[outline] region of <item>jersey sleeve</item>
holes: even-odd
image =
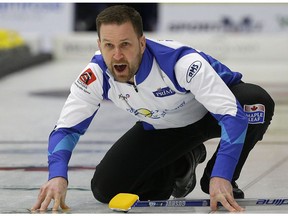
[[[49,136],[48,154],[49,174],[49,179],[56,177],[63,177],[68,179],[68,165],[72,152],[78,141],[81,135],[83,135],[86,131],[98,110],[99,109],[102,98],[103,89],[102,88],[103,78],[97,65],[90,62],[87,67],[80,74],[70,88],[70,93],[62,109],[60,116],[54,129]]]
[[[215,71],[208,61],[199,54],[197,53],[191,53],[183,57],[176,63],[175,68],[176,78],[180,86],[181,86],[195,96],[195,99],[205,106],[206,109],[217,119],[218,123],[221,127],[221,136],[220,145],[211,178],[215,176],[224,178],[231,181],[233,176],[234,171],[241,153],[245,138],[248,124],[247,118],[241,106],[229,88],[218,73],[225,74],[225,71]],[[227,71],[227,73],[231,73],[231,71]]]

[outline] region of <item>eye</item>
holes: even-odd
[[[123,42],[122,45],[122,47],[126,47],[130,45],[128,42]]]
[[[112,49],[114,47],[113,44],[109,43],[105,43],[105,47]]]

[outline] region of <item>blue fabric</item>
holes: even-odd
[[[92,116],[84,120],[78,124],[70,128],[60,128],[57,130],[53,130],[50,135],[49,140],[48,152],[49,174],[49,179],[56,177],[61,176],[67,179],[68,163],[71,157],[72,152],[78,141],[80,136],[84,134],[89,126],[97,111],[92,115]]]
[[[220,147],[218,151],[217,157],[212,173],[211,177],[215,176],[224,178],[231,181],[234,173],[230,171],[235,169],[240,155],[242,150],[245,139],[248,126],[248,120],[244,114],[244,111],[238,101],[237,103],[237,112],[236,116],[224,115],[225,116],[212,114],[219,122],[219,124],[221,127],[221,136]]]

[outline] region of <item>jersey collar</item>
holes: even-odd
[[[153,62],[153,57],[149,50],[150,49],[145,48],[139,68],[136,74],[135,75],[135,79],[137,85],[143,82],[148,76],[150,74]]]

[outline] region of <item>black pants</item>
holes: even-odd
[[[181,169],[181,158],[189,151],[206,141],[221,136],[221,129],[216,120],[208,113],[199,121],[191,125],[185,127],[168,129],[145,131],[142,126],[141,122],[138,122],[115,143],[107,153],[97,167],[91,182],[91,187],[94,197],[99,201],[105,203],[109,202],[112,197],[121,192],[138,194],[141,200],[145,200],[168,199],[171,195],[178,169]],[[243,166],[247,158],[249,153],[257,142],[261,140],[269,125],[273,115],[274,109],[274,102],[267,92],[259,86],[245,83],[240,83],[230,88],[240,103],[241,105],[264,104],[266,109],[265,116],[265,122],[262,124],[252,124],[248,126],[247,134],[242,152],[232,180],[238,179]],[[217,150],[207,164],[205,171],[206,175],[211,173],[213,168],[217,152]]]

